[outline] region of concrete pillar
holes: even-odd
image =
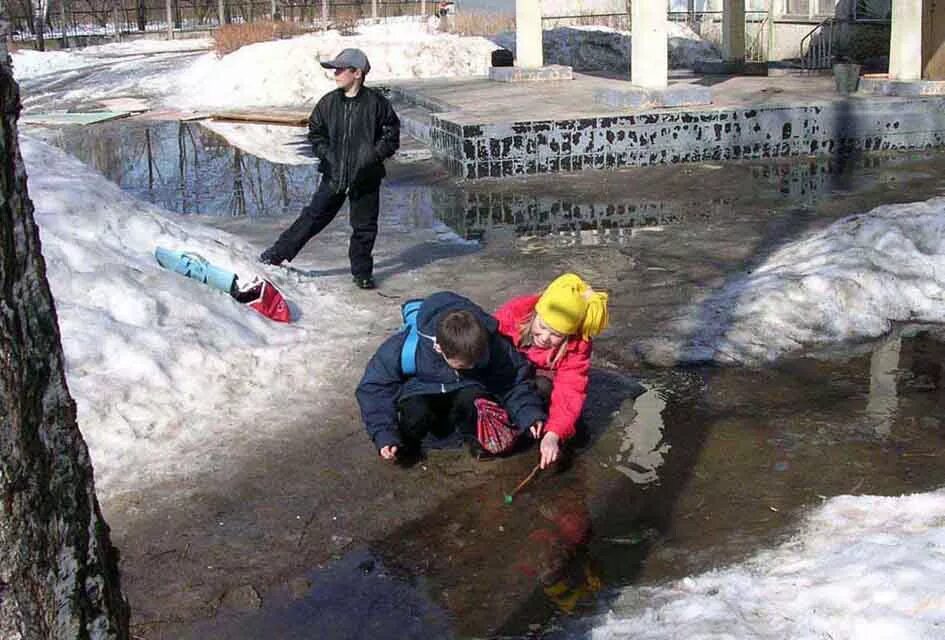
[[[745,22],[745,0],[723,0],[723,12],[722,45],[723,59],[727,62],[744,63],[746,53]]]
[[[892,16],[889,73],[889,79],[904,81],[920,80],[922,76],[922,27],[923,5],[922,0],[895,0],[892,4]]]
[[[526,68],[539,68],[543,66],[543,54],[541,9],[540,0],[516,0],[516,66]]]
[[[667,5],[664,1],[632,1],[631,8],[632,38],[631,43],[631,81],[634,85],[654,89],[666,88],[668,84],[668,66]]]

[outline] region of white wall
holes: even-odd
[[[626,13],[626,0],[541,0],[541,10],[543,16],[564,16],[588,14],[595,14]]]

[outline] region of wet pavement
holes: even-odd
[[[156,487],[103,505],[120,547],[137,636],[148,638],[233,638],[516,637],[579,634],[580,619],[605,610],[617,587],[661,582],[736,561],[792,535],[804,511],[831,496],[849,493],[892,495],[929,490],[945,483],[945,330],[935,326],[902,326],[880,341],[803,354],[762,369],[680,365],[663,345],[686,339],[669,328],[671,321],[793,239],[880,204],[926,199],[945,191],[945,155],[926,153],[761,163],[704,164],[455,184],[432,162],[392,164],[385,192],[385,215],[419,227],[445,223],[460,237],[479,240],[478,251],[457,251],[407,270],[392,268],[381,282],[384,296],[402,297],[443,288],[457,289],[490,308],[512,295],[536,289],[563,270],[574,269],[611,294],[612,328],[595,343],[595,363],[584,420],[587,437],[559,469],[541,473],[507,506],[502,497],[532,469],[536,452],[480,463],[457,451],[435,451],[415,467],[403,469],[379,462],[362,432],[351,391],[371,350],[356,352],[335,383],[330,411],[300,417],[280,441],[247,453],[235,468],[192,479],[201,491],[175,501],[175,487]],[[218,217],[221,228],[246,230],[273,212],[261,211],[235,220]],[[301,260],[320,255],[331,241],[315,240]],[[396,304],[380,296],[364,304]],[[381,236],[379,263],[387,258]]]

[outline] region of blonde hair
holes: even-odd
[[[533,309],[519,326],[518,334],[519,336],[519,345],[525,347],[529,347],[533,345],[532,325],[537,314]],[[554,368],[559,364],[565,353],[571,336],[564,336],[563,341],[549,359],[547,364],[549,368]]]

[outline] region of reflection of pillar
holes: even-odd
[[[892,419],[898,407],[897,381],[902,339],[900,335],[893,335],[881,343],[873,352],[870,365],[870,384],[869,397],[866,411],[867,415],[878,418],[876,429],[877,435],[888,436],[891,432]]]
[[[668,86],[668,71],[667,6],[665,2],[643,1],[634,1],[631,5],[631,22],[632,28],[631,51],[631,80],[632,84],[647,88],[659,89]]]
[[[186,214],[187,210],[186,198],[187,196],[186,171],[186,150],[184,132],[185,125],[183,121],[179,121],[178,132],[179,169],[179,185],[181,196],[181,212]]]
[[[526,68],[539,68],[543,66],[541,8],[539,0],[516,0],[516,66]]]
[[[150,128],[145,128],[146,150],[148,158],[148,185],[149,195],[153,188],[153,157],[151,141]]]
[[[233,146],[234,156],[234,191],[233,208],[230,215],[239,216],[245,216],[246,208],[243,180],[243,172],[242,155],[239,148]]]
[[[890,45],[889,79],[904,81],[920,80],[922,76],[922,10],[922,0],[896,0],[892,5],[892,17]]]
[[[723,26],[722,39],[723,59],[728,62],[742,63],[745,59],[745,0],[723,0]]]
[[[663,464],[666,455],[669,451],[670,445],[664,441],[664,426],[662,414],[667,405],[657,389],[651,387],[633,401],[633,409],[637,414],[623,433],[616,458],[615,468],[637,484],[645,484],[659,480],[658,470]]]

